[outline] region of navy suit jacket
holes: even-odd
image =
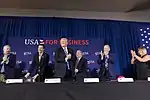
[[[62,47],[58,48],[55,52],[55,59],[56,63],[64,63],[65,64],[66,63],[65,60],[66,55]],[[70,65],[70,66],[72,70],[75,62],[75,60],[76,58],[74,53],[73,49],[72,49],[68,47],[67,46],[68,52],[68,54],[71,54],[71,59],[68,60],[68,61]]]
[[[9,57],[9,62],[7,65],[6,63],[4,64],[5,68],[4,66],[5,71],[5,75],[7,79],[10,78],[14,78],[14,73],[15,75],[14,71],[15,73],[16,60],[16,56],[17,55],[11,54],[7,56]],[[3,58],[4,54],[3,53],[0,57],[0,70],[1,72],[1,69],[3,65],[2,63],[1,65],[2,60],[3,62]]]
[[[78,73],[86,72],[88,68],[88,63],[87,63],[87,59],[83,57],[80,59],[80,61],[78,62],[77,68],[74,68],[74,71],[75,69],[78,69],[79,72]],[[76,62],[75,65],[76,65]],[[77,58],[76,58],[77,59]],[[76,61],[77,61],[77,60]]]
[[[114,56],[114,55],[110,53],[109,55],[108,64],[108,69],[111,76],[114,76],[113,68],[115,63]],[[105,57],[105,55],[103,60],[101,60],[101,55],[99,55],[97,62],[99,64],[101,68],[100,69],[103,67],[105,67]]]
[[[56,49],[54,59],[55,57],[55,71],[56,69],[55,77],[64,77],[67,73],[68,70],[67,66],[67,62],[66,64],[65,59],[66,55],[62,47],[60,47]],[[68,52],[68,54],[71,54],[71,59],[68,60],[70,69],[72,71],[74,66],[75,60],[75,55],[73,49],[72,49],[68,47],[67,46]]]

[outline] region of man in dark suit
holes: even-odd
[[[60,77],[64,79],[65,80],[69,80],[71,79],[72,81],[72,69],[74,65],[75,59],[75,55],[73,49],[69,48],[68,46],[68,42],[67,38],[61,38],[60,43],[61,47],[57,48],[55,52],[55,62],[56,62],[55,64],[56,72],[55,76],[58,77]]]
[[[5,45],[3,48],[3,53],[0,57],[0,74],[1,78],[7,79],[10,78],[14,78],[14,74],[16,63],[16,55],[10,53],[11,51],[11,47],[9,45]]]
[[[99,73],[99,77],[101,81],[110,81],[113,73],[112,70],[113,65],[114,67],[114,58],[112,54],[110,52],[110,46],[108,45],[104,45],[104,52],[101,51],[100,55],[99,56],[98,61],[97,61],[100,66],[100,70],[99,68],[97,71]]]
[[[76,60],[74,70],[74,81],[83,82],[84,80],[84,76],[85,78],[88,70],[88,66],[87,59],[83,57],[83,54],[81,50],[77,50],[76,55]]]
[[[45,78],[44,72],[45,74],[45,69],[48,65],[49,61],[49,56],[45,51],[45,46],[41,44],[38,46],[38,52],[33,56],[33,60],[30,68],[28,71],[29,72],[25,75],[26,79],[32,72],[33,74],[34,69],[35,71],[35,73],[33,77],[33,81],[39,82],[43,82]]]

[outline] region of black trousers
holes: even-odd
[[[109,81],[111,77],[110,72],[109,74],[109,69],[106,69],[105,66],[103,66],[100,68],[99,77],[100,81]]]
[[[64,77],[63,78],[64,81],[69,81],[73,80],[72,71],[73,70],[69,70],[67,69]]]
[[[76,73],[78,74],[74,75],[73,79],[75,79],[73,80],[79,83],[83,83],[84,82],[84,78],[87,77],[87,73],[85,72],[80,72],[82,73]]]
[[[5,73],[0,73],[0,82],[5,82],[6,78]]]

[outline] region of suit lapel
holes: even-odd
[[[83,57],[82,57],[79,62],[78,65],[79,70],[80,69],[83,59]]]
[[[41,64],[39,65],[43,65],[43,64],[45,53],[43,53],[43,54],[39,63]]]
[[[43,60],[44,52],[40,60],[39,62],[39,53],[37,53],[36,58],[37,63],[40,64],[41,64],[41,63]]]
[[[70,53],[70,50],[67,46],[68,54]]]
[[[7,58],[10,57],[11,57],[11,55],[10,53],[7,57]]]
[[[60,49],[63,54],[66,55],[64,50],[61,46],[61,49]]]
[[[39,66],[39,54],[37,52],[36,57],[36,61],[38,64]]]
[[[77,70],[78,69],[79,69],[81,65],[82,61],[82,58],[77,62],[78,58],[76,61],[76,63],[79,63],[76,65]]]

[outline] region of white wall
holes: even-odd
[[[131,21],[146,22],[150,22],[150,10],[144,11],[140,12],[142,11],[129,13],[115,12],[98,12],[82,11],[65,11],[49,10],[38,10],[26,9],[22,10],[16,9],[0,9],[0,16],[22,16],[39,17],[61,17],[72,18],[76,18],[93,19],[105,19],[114,20]]]

